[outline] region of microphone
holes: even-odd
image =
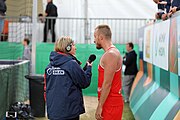
[[[91,63],[96,59],[96,55],[92,54],[89,56],[88,62]],[[83,68],[84,72],[87,68],[87,62]]]

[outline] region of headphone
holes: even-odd
[[[68,44],[65,48],[66,51],[69,52],[71,51],[72,47],[72,43]]]

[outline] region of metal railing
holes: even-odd
[[[134,43],[138,43],[137,38],[137,33],[139,28],[146,25],[148,21],[152,21],[151,20],[143,19],[136,19],[106,18],[91,18],[87,20],[88,19],[82,18],[45,18],[48,19],[56,19],[55,30],[56,35],[56,39],[61,36],[70,36],[74,39],[76,43],[94,43],[94,35],[93,35],[95,27],[100,24],[107,24],[111,27],[112,33],[112,39],[113,43],[125,44],[126,43],[130,41]],[[38,23],[36,27],[32,26],[32,22],[31,17],[22,16],[18,17],[10,17],[8,16],[4,19],[8,21],[8,41],[11,42],[20,42],[26,37],[30,38],[31,40],[32,34],[32,30],[37,29],[37,42],[43,42],[44,36],[43,37],[44,31],[44,24],[46,23],[42,23],[38,17]],[[49,32],[47,34],[48,38],[47,42],[51,42],[52,37],[50,29],[49,28]]]

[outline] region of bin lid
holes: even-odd
[[[25,75],[25,78],[31,80],[40,80],[38,81],[44,80],[44,76],[40,74],[31,74],[29,75]]]
[[[25,78],[33,82],[35,82],[39,84],[42,84],[43,86],[44,82],[44,76],[39,74],[32,74],[34,75],[31,74],[29,75],[25,75]]]

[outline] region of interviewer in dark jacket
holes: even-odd
[[[90,85],[91,79],[91,66],[93,65],[87,62],[87,70],[85,71],[80,67],[79,63],[75,57],[76,48],[74,44],[74,43],[70,37],[62,37],[56,41],[55,46],[55,51],[51,52],[50,57],[50,62],[48,66],[46,67],[45,72],[46,97],[47,107],[48,118],[51,120],[79,120],[79,115],[85,113],[84,103],[83,100],[82,89],[86,88]]]
[[[137,64],[137,55],[135,51],[133,50],[134,46],[132,42],[128,43],[127,42],[126,47],[127,53],[126,54],[123,58],[123,64],[125,65],[125,69],[123,83],[124,99],[125,102],[129,102],[129,98],[132,85],[135,77],[138,71]]]

